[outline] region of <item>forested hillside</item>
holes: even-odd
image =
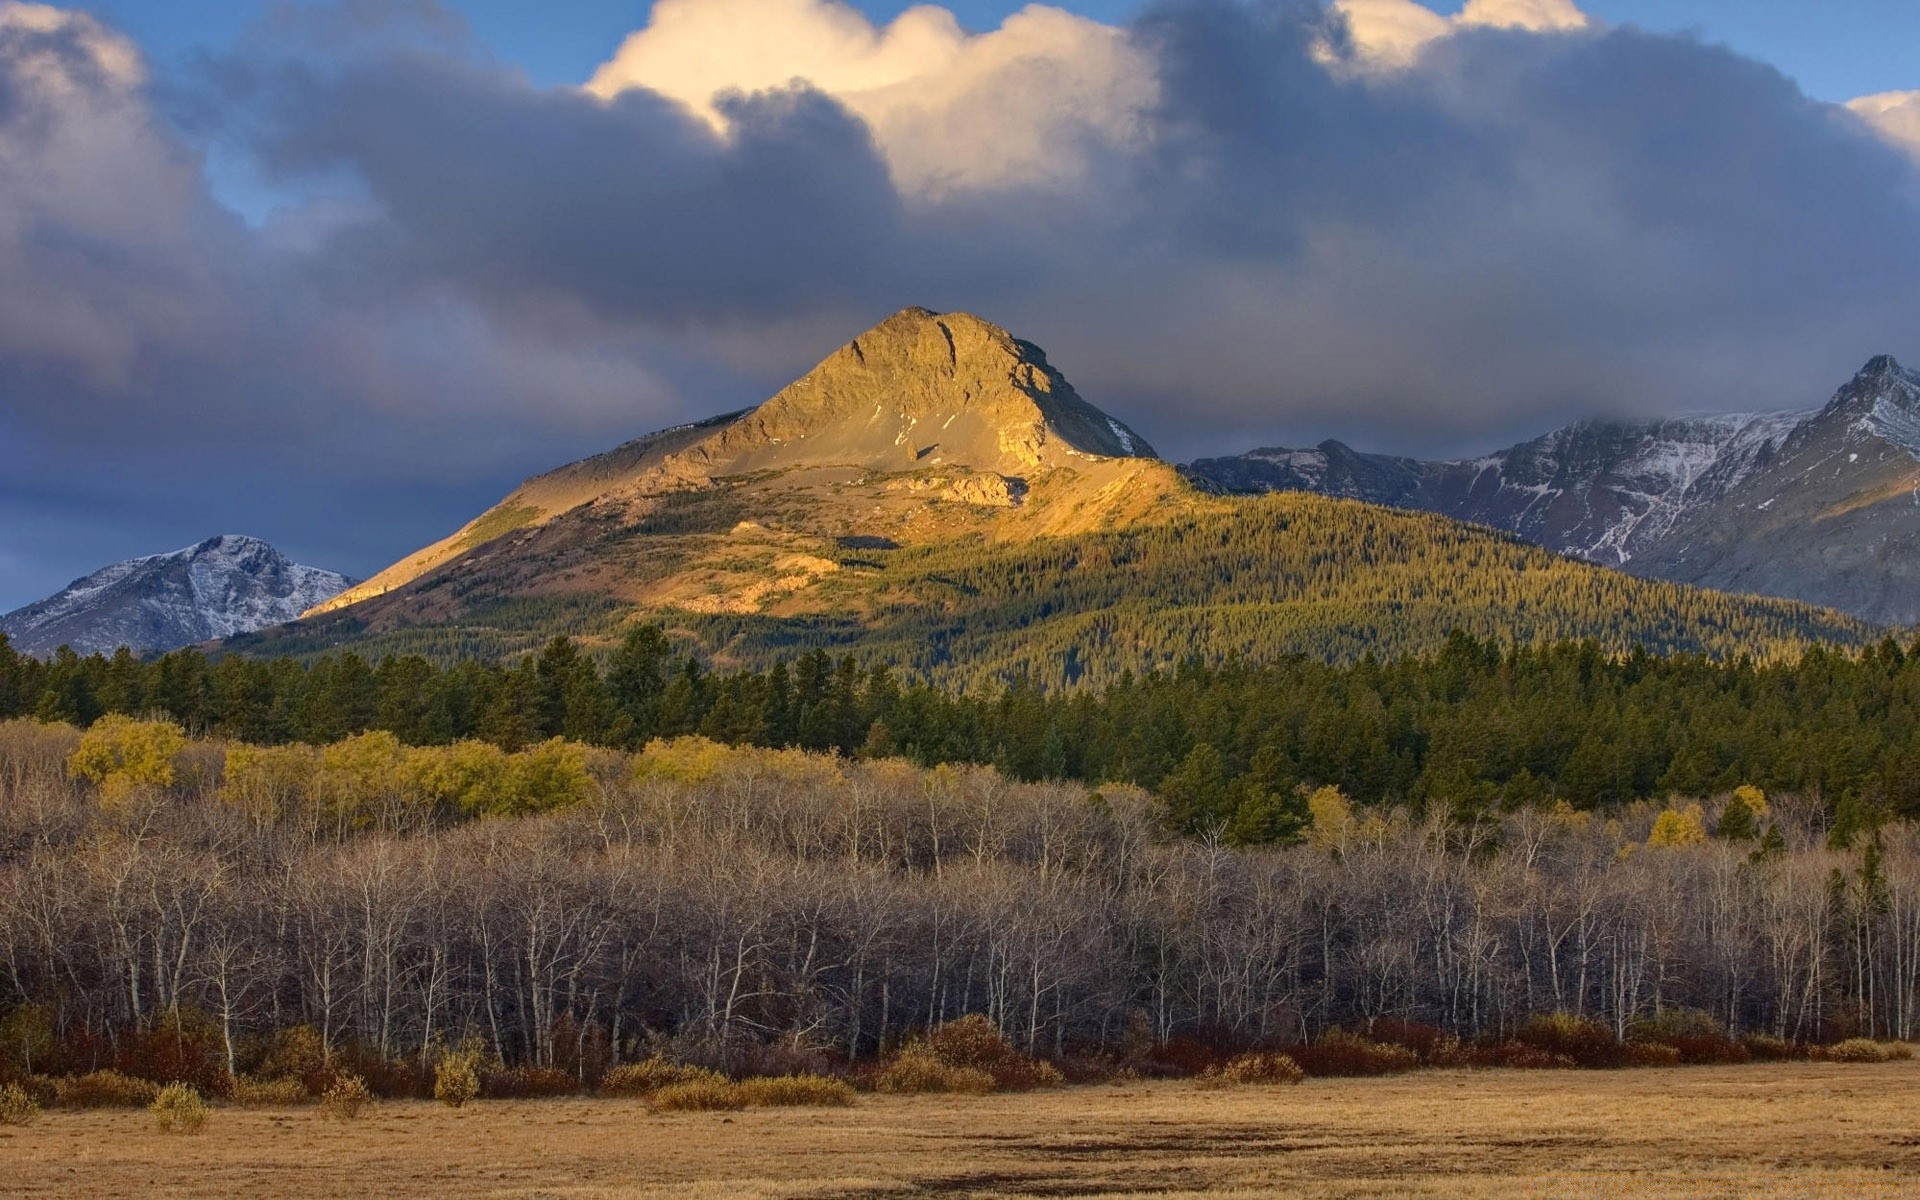
[[[949,687],[999,686],[1020,679],[1046,686],[1096,685],[1189,660],[1270,662],[1296,653],[1339,662],[1431,652],[1455,629],[1518,646],[1589,637],[1607,651],[1697,652],[1772,660],[1816,643],[1859,644],[1878,635],[1863,622],[1795,603],[1640,580],[1548,553],[1510,536],[1433,516],[1296,493],[1223,502],[1172,521],[1139,522],[1089,533],[1000,541],[983,534],[897,548],[869,542],[819,549],[835,562],[806,588],[806,611],[725,613],[621,604],[602,596],[557,594],[493,603],[470,602],[457,620],[370,631],[348,610],[234,644],[247,653],[309,656],[348,646],[369,657],[415,653],[444,663],[471,656],[498,658],[533,650],[555,632],[608,646],[635,612],[664,626],[722,664],[763,668],[812,648],[843,651]]]
[[[1608,653],[1594,642],[1511,648],[1456,633],[1435,654],[1333,665],[1300,655],[1269,665],[1188,666],[1117,679],[1104,689],[1049,690],[1026,684],[959,694],[815,651],[760,672],[710,673],[654,627],[638,627],[602,662],[561,638],[510,667],[470,660],[445,669],[417,656],[370,662],[350,652],[304,663],[180,652],[154,660],[62,656],[47,664],[0,648],[0,714],[88,724],[103,714],[161,715],[198,734],[264,744],[323,743],[378,730],[414,746],[478,740],[512,751],[555,738],[632,750],[654,738],[696,734],[732,744],[834,751],[850,757],[904,756],[920,764],[992,763],[1012,778],[1134,783],[1167,796],[1181,828],[1246,841],[1284,840],[1299,828],[1298,787],[1337,786],[1365,805],[1398,804],[1465,817],[1563,800],[1582,810],[1676,794],[1706,796],[1745,783],[1806,796],[1818,821],[1855,828],[1881,814],[1920,815],[1920,658],[1889,640],[1855,653],[1821,649],[1771,663]]]
[[[1584,1014],[1545,1026],[1625,1061],[1618,1034],[1714,1061],[1792,1052],[1787,1042],[1920,1032],[1920,844],[1904,822],[1840,847],[1805,802],[1758,792],[1590,815],[1551,805],[1466,824],[1398,809],[1356,809],[1332,787],[1315,793],[1299,847],[1262,851],[1170,836],[1165,809],[1137,788],[1013,782],[990,768],[936,768],[680,740],[635,756],[556,742],[512,754],[473,744],[411,750],[378,733],[319,749],[188,742],[172,726],[117,720],[90,729],[0,722],[0,1075],[78,1075],[104,1066],[226,1094],[231,1076],[355,1070],[384,1093],[413,1094],[444,1046],[476,1040],[490,1061],[559,1070],[563,1087],[595,1082],[612,1063],[657,1054],[747,1071],[823,1066],[873,1054],[942,1019],[984,1013],[1029,1053],[1144,1064],[1176,1038],[1218,1047],[1303,1044],[1338,1026],[1413,1038],[1425,1057],[1451,1033],[1505,1061],[1554,1064],[1537,1049],[1499,1050],[1536,1013]]]

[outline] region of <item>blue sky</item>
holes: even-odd
[[[1920,7],[1911,0],[1586,0],[1580,7],[1607,23],[1634,23],[1655,31],[1689,31],[1781,68],[1814,97],[1839,102],[1863,94],[1920,87]],[[625,34],[644,25],[649,4],[626,0],[447,0],[447,6],[465,15],[480,39],[499,59],[520,66],[538,84],[578,83],[606,59]],[[100,0],[90,8],[132,34],[155,55],[166,58],[229,45],[238,32],[268,6],[266,0]],[[948,5],[968,28],[988,29],[1023,5],[1002,0],[959,0]],[[1120,22],[1139,6],[1127,0],[1080,0],[1059,5],[1102,21]],[[875,19],[888,19],[909,5],[895,1],[858,5]],[[1458,11],[1459,3],[1430,5],[1443,12]]]

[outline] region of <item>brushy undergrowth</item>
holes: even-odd
[[[18,1082],[10,1082],[0,1088],[0,1125],[16,1126],[29,1124],[41,1115],[41,1104]]]
[[[1819,1056],[1827,1061],[1839,1063],[1885,1063],[1893,1056],[1886,1045],[1868,1038],[1850,1038],[1822,1049]]]
[[[1053,1064],[1024,1055],[1011,1045],[991,1019],[977,1013],[935,1026],[923,1038],[906,1046],[874,1076],[874,1087],[882,1092],[979,1094],[995,1091],[1022,1091],[1061,1086],[1066,1078]]]
[[[161,1133],[195,1134],[201,1130],[208,1118],[208,1108],[196,1089],[186,1083],[172,1083],[161,1089],[149,1107]]]
[[[724,1079],[718,1082],[706,1080],[670,1084],[652,1091],[648,1096],[648,1104],[655,1112],[730,1111],[746,1107],[746,1100],[742,1095],[738,1085]]]
[[[1283,1053],[1253,1052],[1237,1056],[1223,1063],[1208,1067],[1196,1078],[1201,1087],[1216,1088],[1299,1084],[1307,1074],[1292,1057]]]
[[[440,1058],[434,1069],[434,1098],[449,1107],[459,1109],[480,1094],[479,1053],[471,1048],[445,1052]]]
[[[100,1070],[84,1075],[55,1081],[56,1104],[62,1108],[136,1108],[149,1106],[158,1098],[161,1089],[158,1084],[110,1070]]]
[[[332,1120],[349,1121],[357,1118],[372,1101],[371,1092],[364,1079],[357,1075],[343,1072],[334,1076],[322,1093],[320,1100],[323,1113]]]
[[[287,1077],[271,1079],[261,1079],[241,1074],[232,1080],[229,1097],[236,1105],[247,1108],[288,1107],[307,1104],[313,1097],[300,1079]]]
[[[480,1080],[480,1096],[489,1099],[541,1099],[571,1095],[580,1091],[580,1083],[572,1073],[548,1067],[525,1066],[517,1068],[482,1073]]]
[[[692,1083],[725,1083],[726,1076],[707,1068],[678,1063],[656,1056],[641,1062],[624,1064],[608,1070],[601,1080],[597,1091],[604,1096],[642,1096],[673,1085]]]
[[[1318,1077],[1379,1075],[1409,1071],[1421,1065],[1419,1056],[1406,1046],[1377,1041],[1341,1030],[1329,1030],[1315,1043],[1290,1049],[1288,1054],[1310,1075]]]
[[[845,1080],[816,1074],[794,1074],[790,1075],[749,1078],[734,1084],[746,1107],[799,1107],[803,1106],[840,1107],[852,1105],[856,1094],[854,1087]]]

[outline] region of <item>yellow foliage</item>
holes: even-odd
[[[164,721],[143,721],[120,715],[108,715],[88,729],[67,762],[70,775],[99,784],[104,802],[116,803],[143,787],[171,787],[176,777],[175,758],[188,744],[180,726]]]
[[[1307,796],[1307,803],[1312,819],[1307,837],[1310,844],[1323,849],[1342,849],[1352,831],[1354,822],[1351,802],[1338,787],[1327,785],[1314,790]]]
[[[321,750],[316,792],[328,814],[356,823],[364,823],[387,807],[387,802],[401,794],[407,751],[393,734],[386,731],[375,731],[348,737]]]
[[[311,799],[313,781],[319,765],[319,752],[308,746],[295,744],[275,747],[232,745],[226,751],[223,783],[219,793],[223,801],[245,813],[261,825],[270,824],[306,805]]]
[[[1766,794],[1761,788],[1751,784],[1744,784],[1735,788],[1732,794],[1734,799],[1741,801],[1751,813],[1756,823],[1764,821],[1770,813],[1770,808]]]
[[[1649,848],[1674,848],[1703,843],[1707,836],[1702,807],[1696,803],[1687,806],[1684,810],[1666,809],[1657,816],[1647,841]]]
[[[417,748],[408,755],[405,770],[408,786],[431,805],[453,809],[467,815],[507,815],[519,809],[516,783],[507,752],[490,743],[467,740],[449,746]]]
[[[658,780],[689,783],[700,782],[715,774],[733,753],[728,747],[700,736],[685,736],[667,740],[656,739],[648,743],[634,763],[634,777],[640,780]]]
[[[520,812],[549,812],[587,801],[593,794],[594,782],[588,767],[588,747],[556,738],[522,751],[513,756],[513,772]]]

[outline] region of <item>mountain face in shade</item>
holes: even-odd
[[[257,630],[290,621],[351,585],[353,581],[337,573],[294,563],[265,542],[246,536],[222,535],[174,552],[129,560],[98,570],[50,597],[0,618],[0,629],[19,651],[42,656],[65,644],[80,653],[111,653],[123,645],[139,652],[162,651]]]
[[[1804,600],[1886,623],[1920,622],[1920,594],[1913,588],[1920,562],[1920,377],[1885,356],[1873,360],[1819,410],[1645,422],[1584,422],[1476,459],[1428,461],[1361,453],[1334,441],[1307,450],[1263,449],[1239,456],[1197,460],[1186,469],[1200,486],[1231,493],[1302,490],[1433,512],[1514,532],[1542,546],[1647,577]]]

